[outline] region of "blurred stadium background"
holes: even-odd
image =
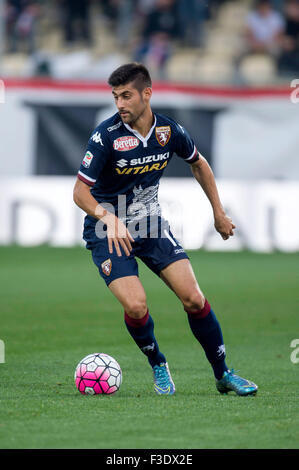
[[[7,362],[1,371],[2,429],[2,447],[93,446],[152,447],[297,447],[299,438],[294,410],[298,402],[298,365],[290,362],[290,342],[298,336],[299,166],[299,4],[297,0],[261,2],[246,0],[0,0],[0,229],[1,339],[5,340]],[[141,272],[154,309],[160,314],[160,340],[167,345],[179,393],[168,416],[164,402],[160,407],[149,392],[151,384],[140,357],[132,365],[133,345],[119,325],[118,306],[99,279],[87,253],[81,249],[83,213],[73,203],[72,190],[89,135],[97,124],[115,111],[106,79],[117,66],[134,59],[148,64],[154,80],[153,109],[174,118],[187,128],[215,172],[223,203],[237,227],[235,236],[225,243],[214,230],[211,210],[202,190],[191,176],[190,167],[174,157],[161,180],[160,200],[174,232],[186,249],[210,251],[193,252],[194,268],[205,291],[214,298],[230,349],[230,358],[235,359],[242,371],[259,384],[261,393],[255,402],[224,401],[218,397],[205,359],[200,362],[200,391],[206,403],[199,410],[197,391],[182,399],[186,380],[197,386],[198,349],[189,336],[182,337],[182,353],[178,356],[175,345],[185,326],[175,298],[142,267]],[[114,413],[114,401],[96,411],[93,404],[74,397],[73,368],[81,357],[100,348],[119,359],[126,378],[117,403],[118,413]],[[192,435],[181,440],[176,430],[189,428]],[[101,432],[104,414],[106,408],[108,428]],[[224,432],[219,440],[219,417]],[[184,359],[188,355],[191,365],[185,368]],[[22,365],[22,371],[13,369],[16,362]],[[131,418],[120,423],[122,414]],[[173,328],[169,330],[170,314]],[[200,430],[198,422],[206,423]]]
[[[114,108],[106,79],[119,64],[138,59],[148,65],[155,80],[153,102],[154,109],[174,117],[189,130],[201,152],[210,163],[218,180],[224,203],[239,229],[235,238],[224,245],[210,229],[211,215],[207,202],[195,182],[190,179],[189,167],[175,158],[167,169],[161,187],[161,201],[169,218],[186,248],[231,249],[247,248],[258,251],[295,251],[299,249],[298,218],[293,216],[297,211],[299,168],[298,150],[299,94],[299,65],[299,6],[297,0],[280,1],[160,0],[51,1],[1,0],[1,76],[3,81],[0,130],[1,152],[0,244],[17,243],[27,245],[46,243],[64,247],[80,243],[82,214],[72,203],[71,190],[90,133],[100,120],[114,113]],[[189,203],[195,191],[201,216],[197,223],[190,216],[195,209]],[[175,178],[181,178],[181,190],[177,192]]]

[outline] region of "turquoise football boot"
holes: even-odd
[[[258,388],[258,386],[252,382],[246,379],[240,377],[234,374],[234,369],[224,372],[222,379],[216,381],[216,387],[218,391],[222,394],[226,394],[231,391],[234,391],[237,395],[241,396],[256,395]]]
[[[159,365],[157,365],[153,367],[154,380],[154,388],[155,392],[159,395],[173,395],[175,391],[175,386],[170,373],[167,363],[162,363]]]

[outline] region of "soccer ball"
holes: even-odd
[[[77,366],[75,372],[75,383],[78,390],[85,395],[108,394],[112,394],[119,390],[122,380],[122,372],[120,366],[114,358],[104,353],[95,353],[87,356],[82,359]]]

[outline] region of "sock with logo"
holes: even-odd
[[[220,325],[216,317],[207,300],[205,302],[203,309],[193,312],[189,310],[185,309],[188,315],[188,319],[190,327],[194,335],[203,348],[208,359],[213,369],[215,377],[219,381],[222,377],[224,372],[228,370],[228,368],[225,362],[225,346],[224,346],[222,333]]]
[[[154,334],[154,322],[148,311],[142,319],[137,319],[131,318],[125,311],[125,323],[128,330],[137,345],[145,355],[146,355],[151,366],[159,365],[166,362],[165,356],[159,351],[159,347]]]

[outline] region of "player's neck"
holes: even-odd
[[[139,132],[139,134],[145,137],[147,136],[154,122],[154,115],[150,107],[144,111],[144,112],[134,123],[130,124],[129,124],[131,128]]]

